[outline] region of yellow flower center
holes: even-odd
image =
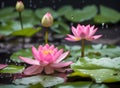
[[[53,50],[43,50],[42,52],[44,55],[53,54]]]
[[[73,38],[77,41],[82,40],[78,37]]]

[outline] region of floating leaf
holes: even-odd
[[[80,81],[82,82],[73,82],[63,83],[65,84],[55,86],[54,88],[109,88],[104,84],[97,84],[90,82],[84,82]]]
[[[56,12],[51,8],[45,7],[47,8],[37,9],[35,12],[36,16],[40,18],[41,20],[43,16],[48,12],[50,12],[52,14],[53,18],[57,18],[57,16],[58,16]]]
[[[105,82],[115,82],[120,81],[120,57],[111,59],[112,58],[106,58],[94,59],[90,59],[87,57],[83,57],[85,58],[81,58],[75,63],[71,65],[73,66],[71,66],[74,71],[76,72],[70,75],[72,76],[76,76],[91,77],[93,79],[98,83]]]
[[[28,86],[21,85],[17,85],[9,84],[10,85],[7,84],[3,85],[5,84],[0,84],[0,88],[28,88]]]
[[[94,21],[98,23],[111,23],[109,22],[114,23],[115,23],[119,21],[120,21],[120,13],[115,10],[104,6],[100,6],[100,14],[96,16],[95,15]]]
[[[67,19],[73,22],[82,22],[88,20],[89,20],[94,17],[97,13],[97,9],[96,6],[92,5],[93,6],[87,6],[83,8],[83,10],[78,9],[71,11],[67,12],[67,14],[65,14],[66,19]]]
[[[9,65],[3,69],[0,70],[0,73],[19,73],[23,72],[24,68],[24,66],[17,66],[13,65]]]
[[[13,53],[11,57],[10,58],[12,61],[20,63],[22,61],[17,57],[21,56],[28,57],[28,58],[32,58],[33,57],[32,54],[31,49],[21,49],[23,50],[19,50],[18,52]]]
[[[73,11],[73,8],[71,6],[67,5],[62,7],[57,11],[57,12],[59,16],[63,16],[64,15],[69,13],[67,12]]]
[[[22,17],[23,23],[27,24],[25,23],[35,24],[33,25],[38,24],[40,23],[39,20],[33,11],[34,10],[29,9],[25,9],[22,13]]]
[[[18,79],[14,80],[14,83],[18,85],[19,84],[25,85],[34,84],[32,85],[39,83],[43,85],[45,87],[50,87],[55,85],[60,84],[64,82],[64,79],[59,77],[49,76],[41,75],[39,76],[25,77],[26,78]]]
[[[40,30],[40,28],[36,29],[30,28],[25,28],[22,30],[15,31],[10,35],[17,36],[22,36],[31,37],[32,36]]]
[[[54,22],[53,26],[51,28],[52,30],[59,34],[64,35],[69,33],[69,31],[70,33],[69,26],[62,22]]]
[[[0,18],[1,16],[0,21],[5,21],[13,19],[17,17],[17,13],[15,12],[13,7],[8,7],[0,9]]]

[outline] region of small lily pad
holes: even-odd
[[[40,28],[36,29],[30,28],[24,28],[23,30],[19,30],[15,31],[10,35],[16,36],[20,36],[31,37],[32,36],[39,31],[40,31]]]
[[[23,71],[25,67],[23,66],[17,66],[13,65],[9,65],[3,69],[0,70],[0,73],[19,73],[23,72]]]
[[[59,77],[49,76],[42,75],[38,76],[26,77],[25,78],[19,79],[14,80],[13,84],[14,83],[18,85],[18,84],[27,85],[33,84],[32,85],[39,83],[43,85],[45,87],[50,87],[55,85],[60,84],[64,82],[64,79]]]
[[[32,58],[33,57],[32,54],[31,49],[21,49],[23,50],[19,50],[18,52],[13,53],[11,57],[10,58],[12,61],[20,63],[22,61],[17,57],[21,56],[28,57],[28,58]]]

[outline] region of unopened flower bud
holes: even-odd
[[[53,23],[53,18],[51,14],[52,13],[47,12],[43,17],[41,23],[43,27],[50,27]]]
[[[18,12],[22,12],[24,9],[24,5],[22,1],[17,1],[16,5],[16,9]]]

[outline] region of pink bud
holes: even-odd
[[[42,26],[46,27],[50,27],[53,23],[53,18],[51,14],[52,13],[47,12],[43,17],[41,22]]]
[[[22,1],[17,1],[16,5],[16,9],[19,13],[20,12],[24,10],[24,5]]]

